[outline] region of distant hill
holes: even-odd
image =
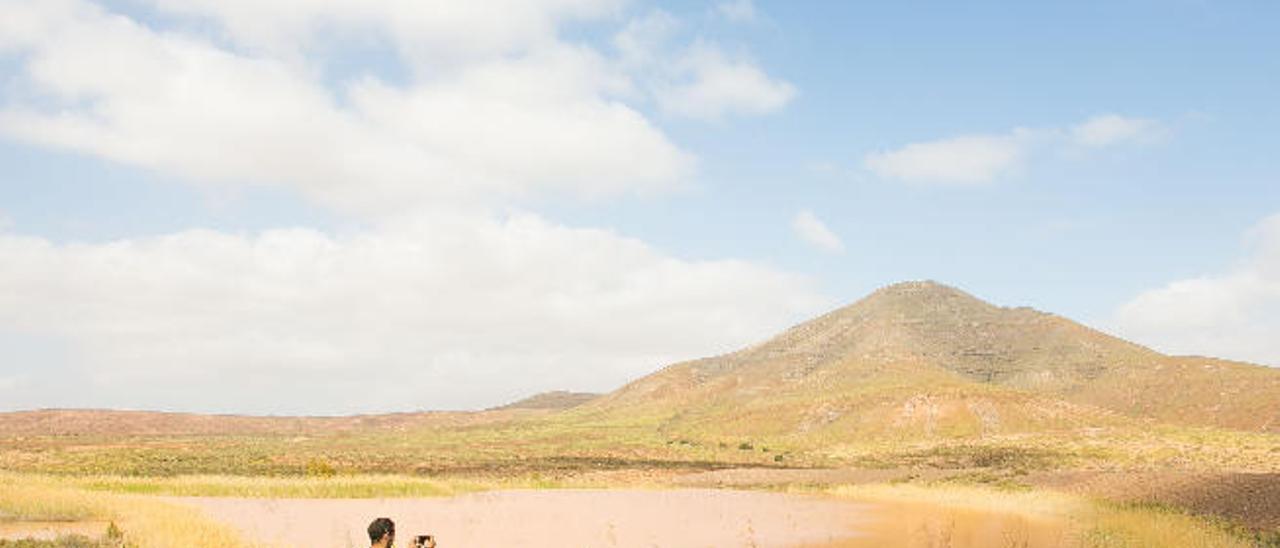
[[[1170,357],[1054,315],[1027,308],[1000,308],[957,289],[932,282],[909,282],[886,287],[853,304],[794,327],[765,342],[730,354],[672,365],[583,407],[594,413],[657,416],[668,431],[779,435],[803,432],[829,439],[847,437],[976,436],[1109,425],[1144,419],[1254,431],[1280,432],[1280,369],[1205,358]]]
[[[0,436],[222,436],[239,435],[272,436],[306,436],[358,431],[401,431],[425,428],[440,428],[469,427],[506,421],[512,418],[511,413],[493,412],[423,412],[323,417],[256,416],[92,409],[45,409],[0,413]]]
[[[598,398],[602,394],[564,391],[548,391],[501,406],[490,409],[493,410],[536,409],[561,410],[573,408]]]
[[[471,427],[521,421],[552,420],[656,428],[661,436],[728,437],[761,435],[805,438],[821,448],[856,440],[907,441],[924,438],[973,438],[1053,431],[1078,432],[1083,428],[1115,426],[1143,428],[1146,421],[1280,434],[1280,369],[1203,357],[1170,357],[1055,315],[1030,309],[994,306],[955,288],[932,282],[907,282],[886,287],[855,303],[795,326],[764,342],[732,353],[675,364],[604,395],[551,391],[483,412],[436,412],[334,417],[257,417],[101,410],[44,410],[0,414],[0,434],[22,436],[57,435],[193,436],[238,434],[302,436],[349,431]],[[528,410],[568,411],[549,415]]]

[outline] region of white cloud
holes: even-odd
[[[786,106],[797,94],[796,88],[788,82],[770,77],[754,61],[743,55],[729,56],[714,42],[699,38],[687,46],[676,46],[674,42],[682,26],[679,20],[662,10],[655,10],[644,16],[632,19],[614,38],[614,44],[620,54],[622,63],[635,73],[641,86],[652,95],[662,110],[669,114],[704,120],[716,120],[731,115],[761,115],[777,111]]]
[[[557,42],[558,26],[570,21],[593,21],[618,15],[626,0],[490,0],[482,2],[461,2],[446,0],[328,0],[321,2],[306,0],[149,0],[150,4],[168,13],[206,18],[215,21],[235,43],[255,50],[283,54],[324,46],[336,36],[346,38],[366,36],[390,41],[419,69],[482,58],[516,54]]]
[[[526,194],[551,192],[593,196],[666,190],[681,185],[693,171],[695,160],[627,102],[653,97],[667,112],[701,118],[762,114],[782,108],[795,94],[793,85],[773,79],[745,56],[728,57],[710,40],[679,49],[668,44],[677,21],[660,11],[632,22],[615,41],[622,59],[559,38],[559,25],[570,20],[599,20],[618,13],[618,0],[547,0],[476,3],[372,1],[301,2],[297,0],[153,2],[163,11],[214,23],[234,46],[190,31],[153,28],[81,0],[53,0],[0,3],[0,50],[20,52],[20,70],[0,111],[0,134],[39,145],[68,149],[207,183],[287,185],[330,207],[367,215],[452,201],[501,200]],[[393,85],[370,76],[334,87],[319,75],[333,37],[352,33],[385,38],[402,51],[416,73],[409,83]]]
[[[807,279],[738,261],[685,261],[666,256],[642,243],[600,230],[566,228],[524,213],[503,218],[469,215],[435,215],[354,234],[332,235],[302,228],[241,235],[198,230],[93,245],[57,244],[38,238],[0,234],[0,333],[7,331],[66,339],[76,350],[70,358],[90,384],[83,394],[60,395],[70,405],[98,405],[249,412],[328,413],[487,406],[534,391],[549,389],[609,390],[676,360],[723,352],[757,340],[817,310],[822,304]]]
[[[716,8],[718,13],[730,21],[747,23],[755,21],[757,17],[757,13],[752,0],[729,0],[717,4]]]
[[[976,185],[989,183],[1017,168],[1026,153],[1028,140],[1023,133],[1016,131],[1008,135],[989,136],[985,135],[965,136],[936,141],[909,144],[899,149],[868,154],[864,159],[864,166],[882,177],[901,179],[907,181],[962,185]]]
[[[40,365],[21,372],[37,405],[55,391],[65,404],[257,412],[336,412],[485,406],[541,389],[608,389],[674,360],[721,352],[763,337],[822,304],[805,279],[741,261],[683,261],[607,231],[567,228],[527,214],[500,219],[482,211],[519,195],[605,195],[666,190],[687,181],[695,161],[629,103],[656,100],[656,83],[686,87],[689,115],[750,114],[778,107],[777,89],[793,92],[743,57],[728,58],[709,41],[692,48],[669,45],[678,23],[673,17],[636,31],[631,52],[620,41],[616,52],[561,39],[558,28],[569,20],[609,21],[619,6],[614,0],[521,0],[473,3],[333,0],[155,1],[168,28],[157,28],[82,0],[0,1],[0,52],[16,64],[0,105],[0,136],[100,157],[209,185],[270,184],[286,186],[327,207],[360,215],[374,228],[355,234],[328,234],[303,228],[246,235],[197,230],[90,245],[0,233],[0,335],[30,346]],[[385,40],[402,53],[410,73],[405,84],[368,76],[334,85],[321,75],[333,44],[349,38]],[[76,378],[88,383],[84,390],[51,391]]]
[[[1263,221],[1250,235],[1250,253],[1241,264],[1221,274],[1175,281],[1161,287],[1143,292],[1117,309],[1110,323],[1118,334],[1168,353],[1208,355],[1280,366],[1280,298],[1280,214]]]
[[[442,201],[500,197],[547,191],[593,195],[670,188],[690,173],[693,161],[636,111],[608,96],[627,87],[626,77],[613,72],[607,60],[591,49],[551,43],[522,55],[475,62],[420,84],[401,88],[371,79],[350,84],[344,102],[305,70],[276,58],[244,56],[192,37],[156,31],[90,6],[66,3],[74,15],[33,2],[0,6],[0,19],[27,21],[42,31],[17,37],[11,45],[27,51],[26,82],[32,101],[12,101],[0,114],[0,132],[28,142],[71,149],[200,181],[286,184],[331,207],[371,214]]]
[[[614,45],[620,52],[622,61],[633,69],[644,69],[659,65],[670,55],[670,44],[683,26],[679,20],[669,13],[662,10],[654,10],[642,16],[633,18],[613,38]]]
[[[965,135],[944,139],[907,144],[899,148],[869,153],[863,157],[863,166],[881,177],[919,183],[947,185],[988,185],[1019,170],[1035,153],[1047,150],[1068,150],[1072,146],[1099,148],[1135,143],[1155,142],[1167,136],[1167,130],[1158,121],[1107,114],[1093,117],[1069,128],[1016,128],[1004,134],[984,135]]]
[[[1071,140],[1077,144],[1090,147],[1104,147],[1129,142],[1149,142],[1157,139],[1163,135],[1164,131],[1162,127],[1158,122],[1148,119],[1125,117],[1111,114],[1093,117],[1073,127],[1069,131]]]
[[[709,120],[715,120],[731,114],[744,115],[757,115],[778,111],[796,96],[796,88],[787,82],[771,78],[752,61],[744,58],[730,58],[716,46],[705,42],[694,44],[684,55],[674,63],[672,79],[655,85],[655,94],[660,106],[666,111],[688,117]]]
[[[802,210],[793,218],[792,228],[796,235],[809,244],[829,253],[843,253],[845,248],[842,240],[835,234],[819,219],[811,211]]]

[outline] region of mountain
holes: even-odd
[[[648,416],[669,432],[781,435],[800,434],[828,437],[962,437],[1110,425],[1144,419],[1254,431],[1280,432],[1280,369],[1206,358],[1169,357],[1058,316],[1026,308],[1000,308],[954,288],[928,281],[902,283],[886,287],[855,303],[796,326],[763,343],[724,355],[672,365],[581,408],[597,414]]]
[[[550,391],[537,394],[508,404],[490,409],[496,411],[501,410],[524,409],[561,410],[573,408],[598,398],[601,394],[564,391]]]
[[[19,435],[219,435],[234,433],[299,436],[371,430],[398,431],[502,425],[521,420],[566,421],[573,428],[636,427],[668,439],[680,437],[734,439],[744,436],[782,436],[824,447],[857,441],[979,438],[1059,431],[1074,435],[1085,429],[1113,426],[1145,428],[1150,421],[1280,434],[1280,369],[1204,357],[1170,357],[1055,315],[1030,309],[995,306],[957,289],[933,282],[907,282],[886,287],[855,303],[793,327],[764,342],[729,354],[674,364],[605,395],[550,391],[486,412],[414,413],[344,417],[249,417],[96,410],[48,410],[0,414],[0,433]]]

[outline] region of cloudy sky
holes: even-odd
[[[835,2],[558,0],[428,1],[390,0],[0,0],[0,409],[91,407],[295,414],[481,408],[549,389],[605,391],[676,360],[728,351],[898,280],[935,279],[1004,305],[1028,305],[1069,316],[1163,351],[1214,355],[1280,366],[1280,41],[1277,3],[1137,0],[1062,2]]]

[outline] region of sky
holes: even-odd
[[[0,0],[0,410],[87,407],[230,413],[322,415],[490,407],[545,390],[607,391],[677,361],[731,351],[895,282],[932,278],[997,304],[1048,310],[1167,353],[1209,355],[1280,367],[1280,35],[1280,4],[1265,1],[1131,0],[1060,2],[840,2],[553,0],[455,2],[380,0]]]

